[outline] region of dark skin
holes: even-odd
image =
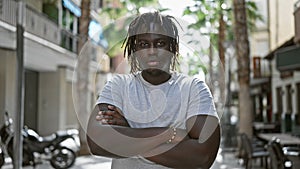
[[[121,110],[113,105],[103,104],[99,104],[94,110],[90,117],[87,132],[87,138],[90,149],[93,154],[113,158],[121,158],[141,155],[149,160],[162,165],[173,168],[209,168],[214,161],[220,144],[220,126],[217,118],[205,115],[197,115],[186,120],[186,129],[177,129],[177,133],[175,139],[169,144],[165,143],[173,136],[173,130],[168,127],[136,128],[130,128],[128,123]],[[167,81],[171,76],[168,69],[167,71],[164,66],[168,67],[169,62],[162,62],[167,65],[161,64],[160,60],[152,59],[156,61],[150,63],[144,59],[146,68],[142,70],[142,75],[145,80],[154,85],[161,84]],[[151,46],[145,49],[140,52],[146,54],[147,58],[160,56],[169,51],[169,45],[163,36],[143,36],[138,38],[138,43],[140,39]],[[157,41],[159,45],[165,43],[167,45],[157,46]],[[122,135],[130,136],[130,138],[126,137],[122,137]],[[125,146],[116,146],[118,145],[127,145]]]
[[[148,160],[150,160],[159,164],[174,168],[209,168],[214,161],[218,148],[220,137],[220,128],[218,122],[214,117],[199,115],[200,116],[195,116],[187,120],[187,127],[188,135],[181,134],[178,139],[177,144],[164,144],[165,140],[162,141],[162,144],[154,146],[151,142],[148,149],[144,151],[141,148],[140,150]],[[136,129],[130,128],[125,118],[118,112],[119,110],[113,106],[110,106],[106,104],[100,104],[99,108],[109,110],[107,111],[94,111],[94,119],[89,119],[93,121],[92,123],[97,123],[100,127],[99,121],[104,120],[102,119],[108,120],[107,124],[111,125],[112,128],[124,134],[130,135],[129,133],[136,133],[131,135],[133,137],[144,138],[150,137],[161,134],[169,128],[158,128]],[[100,147],[92,140],[88,136],[88,142],[93,154],[103,156],[115,158],[122,158],[124,157],[117,154],[112,153]],[[200,144],[199,139],[200,133],[208,129],[205,129],[204,124],[208,120],[211,126],[210,128],[214,128],[214,130],[208,139],[204,142]],[[139,151],[131,154],[132,156],[140,154]],[[160,154],[155,153],[157,151],[161,151],[164,153]],[[130,147],[129,150],[124,149],[124,151],[129,151],[132,149]],[[151,156],[152,150],[155,155]],[[100,134],[103,140],[104,135]],[[139,142],[133,143],[135,146]],[[105,115],[107,118],[100,117]],[[170,138],[169,134],[166,139]],[[103,122],[102,126],[106,124]],[[108,143],[110,139],[112,138],[108,138]]]

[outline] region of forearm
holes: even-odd
[[[207,163],[208,159],[208,154],[206,153],[201,154],[197,153],[200,151],[204,152],[203,146],[199,146],[197,140],[189,139],[175,145],[173,144],[168,144],[162,145],[151,151],[152,154],[157,154],[155,155],[150,157],[146,157],[146,160],[147,159],[158,164],[173,168],[199,168],[199,164],[200,165]]]
[[[199,143],[198,139],[194,139],[190,138],[181,142],[177,144],[164,144],[157,147],[143,156],[147,158],[147,159],[154,162],[168,167],[175,168],[209,168],[212,164],[214,160],[219,147],[220,135],[220,131],[219,126],[210,139],[203,143]]]
[[[90,149],[93,154],[102,156],[111,157],[129,157],[138,155],[143,154],[168,141],[173,135],[173,131],[168,128],[153,128],[137,129],[126,127],[103,125],[97,123],[89,125],[87,133],[88,135]]]

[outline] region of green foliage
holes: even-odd
[[[219,25],[218,26],[219,17],[221,13],[225,16],[226,30],[227,39],[232,41],[233,35],[233,13],[231,1],[227,0],[218,0],[220,1],[212,0],[194,0],[195,4],[196,5],[186,7],[183,13],[183,15],[188,15],[193,16],[196,18],[196,22],[189,25],[189,28],[198,30],[201,28],[205,28],[211,32],[208,33],[212,34],[213,33],[218,33],[214,31],[216,31]],[[250,30],[252,32],[255,28],[255,23],[260,20],[262,21],[262,15],[258,13],[257,14],[258,9],[255,2],[250,0],[246,1],[247,16],[248,18],[247,22]],[[206,26],[209,25],[211,26]]]
[[[43,4],[45,4],[56,5],[58,1],[59,0],[43,0]]]
[[[128,14],[135,15],[139,13],[140,8],[156,4],[158,4],[158,0],[120,0],[120,4],[118,6],[114,6],[108,5],[102,8],[102,12],[100,13],[104,13],[108,15],[110,19],[114,20],[127,15]],[[110,3],[109,0],[108,3]]]
[[[188,28],[196,30],[205,30],[202,33],[210,36],[210,41],[211,45],[217,47],[218,45],[218,34],[219,20],[220,14],[223,14],[225,23],[225,41],[233,41],[234,37],[233,22],[234,16],[233,18],[232,0],[194,0],[195,4],[191,6],[186,7],[182,15],[187,15],[192,16],[196,18],[196,22],[191,24],[190,24]],[[258,10],[254,1],[248,0],[246,2],[246,6],[248,18],[247,21],[248,27],[250,32],[255,29],[255,24],[258,20],[262,20],[262,16],[257,12]]]
[[[258,21],[263,21],[262,15],[258,13],[257,12],[258,9],[255,3],[256,2],[250,1],[246,1],[246,7],[247,21],[248,27],[251,33],[252,32],[255,30],[255,23]]]
[[[115,20],[123,16],[128,13],[128,10],[126,8],[120,7],[104,7],[101,12],[104,13],[106,13],[109,17],[110,19]]]
[[[104,28],[103,32],[104,38],[105,36],[107,40],[108,38],[108,43],[109,49],[107,53],[110,56],[115,56],[121,52],[123,52],[122,51],[121,47],[123,42],[125,39],[127,31],[123,28],[126,27],[128,24],[128,20],[132,20],[132,16],[131,18],[127,18],[124,22],[124,25],[120,25],[120,27],[118,27],[114,24],[110,24]]]
[[[131,21],[132,21],[134,15],[139,14],[139,12],[140,8],[158,4],[158,0],[120,0],[118,6],[114,6],[108,5],[104,7],[101,11],[100,15],[102,14],[106,14],[112,21],[119,20],[121,20],[118,18],[123,18],[127,16],[130,16],[126,18],[125,18],[124,22],[120,22],[117,24],[111,24],[105,27],[103,33],[106,38],[108,41],[109,50],[107,54],[111,57],[115,56],[123,51],[121,47],[124,40],[126,36],[127,31],[126,29]],[[159,9],[163,11],[168,9]],[[108,1],[109,5],[110,1]]]
[[[43,10],[42,8],[43,13],[44,13],[52,20],[56,23],[58,23],[58,9],[54,3],[54,5],[52,4],[43,4]]]
[[[204,53],[196,51],[191,55],[188,54],[187,58],[188,60],[189,69],[188,74],[191,75],[195,75],[199,73],[200,69],[205,73],[203,74],[207,74],[208,72],[206,67],[202,61],[201,62],[200,56],[204,54]]]

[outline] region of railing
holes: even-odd
[[[8,23],[12,25],[16,25],[16,17],[17,3],[15,1],[9,0],[0,0],[0,19],[7,22]]]
[[[42,38],[46,39],[51,42],[56,44],[60,44],[61,37],[60,34],[60,30],[57,24],[42,14],[36,11],[30,7],[28,6],[26,6],[26,21],[25,30],[28,32],[38,36]]]
[[[25,31],[35,35],[41,38],[60,46],[65,48],[73,52],[77,53],[77,36],[73,34],[69,31],[64,29],[60,29],[58,25],[46,16],[45,14],[38,12],[32,8],[28,6],[26,6],[26,18]],[[16,1],[12,0],[0,0],[0,20],[1,20],[11,25],[16,26],[16,15],[17,5]]]

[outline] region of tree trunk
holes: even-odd
[[[225,51],[224,47],[225,35],[225,24],[223,14],[221,10],[219,18],[219,26],[218,43],[218,52],[221,64],[219,67],[220,68],[219,73],[220,71],[219,78],[220,96],[222,101],[225,101],[225,72]],[[222,105],[223,108],[225,102],[223,102]]]
[[[225,26],[224,17],[222,12],[220,12],[219,24],[219,28],[218,33],[219,31],[218,38],[218,49],[220,60],[225,70],[225,51],[224,47],[225,35]]]
[[[247,19],[245,5],[245,0],[233,0],[234,9],[235,27],[234,32],[235,34],[237,59],[238,65],[238,70],[239,92],[239,111],[240,115],[239,130],[240,133],[245,133],[252,138],[253,131],[252,130],[252,105],[251,101],[249,84],[250,80],[250,64],[249,49],[249,45],[247,27]]]
[[[74,106],[78,106],[76,110],[77,110],[78,117],[80,124],[79,132],[81,143],[81,147],[80,154],[87,154],[88,150],[86,142],[85,131],[88,118],[89,114],[87,106],[88,95],[89,89],[88,91],[89,77],[89,71],[90,57],[88,47],[83,48],[84,44],[87,42],[88,38],[88,28],[90,21],[90,0],[82,0],[81,3],[81,15],[79,19],[79,33],[78,52],[77,75],[77,92],[76,105]]]
[[[213,84],[215,77],[214,79],[213,64],[213,47],[212,42],[212,38],[210,35],[210,39],[209,54],[209,68],[210,82],[212,82],[208,84],[209,87],[211,91],[212,95],[214,95],[214,84]]]

